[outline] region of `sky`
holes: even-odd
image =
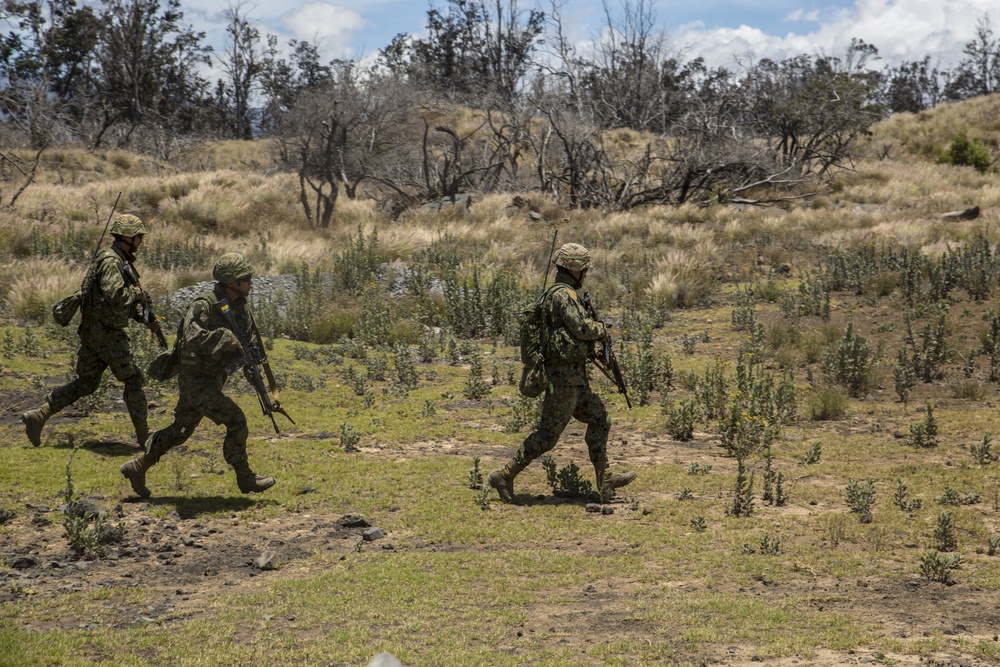
[[[964,45],[974,37],[977,21],[993,9],[992,24],[996,36],[1000,36],[1000,6],[993,0],[645,0],[652,5],[658,27],[666,31],[671,44],[690,58],[703,57],[709,66],[733,65],[736,57],[752,56],[779,59],[804,54],[841,55],[854,36],[878,48],[882,64],[896,64],[930,55],[934,65],[947,68],[960,62]],[[242,12],[257,22],[262,35],[275,34],[283,46],[292,38],[316,43],[324,59],[343,58],[366,60],[400,33],[423,35],[427,10],[431,7],[447,8],[445,0],[337,0],[333,2],[284,0],[243,0]],[[564,25],[572,39],[582,44],[595,39],[606,22],[600,0],[560,0]],[[185,17],[196,29],[206,31],[208,42],[220,53],[225,46],[225,0],[180,0]],[[518,0],[521,9],[530,9],[532,0]],[[548,10],[551,0],[539,0],[541,9]],[[606,0],[611,8],[619,7],[621,0]]]

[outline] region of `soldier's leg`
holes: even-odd
[[[185,442],[191,435],[203,416],[199,409],[182,395],[174,411],[174,420],[170,425],[155,432],[150,440],[148,451],[120,466],[120,471],[130,482],[135,493],[143,498],[147,498],[152,494],[145,484],[145,475],[148,469],[157,463],[167,451]]]
[[[610,418],[600,396],[587,387],[581,392],[573,414],[574,418],[588,425],[585,438],[588,448],[588,453],[595,470],[597,488],[603,500],[609,500],[614,494],[614,489],[625,486],[636,479],[637,475],[634,471],[625,471],[621,473],[608,474],[607,444],[610,428]]]
[[[123,399],[129,413],[136,435],[137,443],[143,447],[149,435],[148,420],[148,406],[143,387],[144,379],[141,371],[134,362],[128,337],[125,332],[117,332],[114,336],[110,337],[102,353],[112,372],[117,379],[124,384]]]
[[[580,387],[566,387],[560,386],[547,393],[543,401],[539,428],[527,436],[510,461],[502,468],[488,475],[488,483],[496,490],[501,499],[506,502],[513,502],[513,479],[534,460],[553,448],[572,416]]]
[[[573,412],[573,417],[578,421],[587,424],[585,439],[588,449],[589,457],[596,470],[598,466],[607,468],[607,442],[610,430],[610,418],[600,396],[586,386],[580,393]]]
[[[75,366],[76,378],[67,384],[52,390],[48,397],[48,402],[54,415],[80,398],[93,394],[100,385],[101,378],[108,365],[96,349],[87,344],[81,344]]]
[[[558,386],[546,394],[542,406],[539,428],[527,436],[514,456],[515,460],[523,460],[525,466],[532,461],[553,449],[559,438],[572,417],[581,392],[585,387],[576,387]]]
[[[82,344],[78,353],[75,368],[77,377],[69,383],[51,391],[43,404],[39,408],[23,413],[21,417],[29,441],[36,447],[40,445],[42,429],[49,418],[80,398],[93,393],[99,385],[101,377],[107,365],[93,349],[86,344]]]
[[[220,390],[204,400],[203,410],[206,416],[217,424],[223,424],[227,427],[223,445],[223,457],[233,467],[236,474],[238,486],[242,493],[262,492],[275,484],[275,478],[256,475],[250,468],[246,447],[249,433],[245,414],[233,400],[223,394]]]

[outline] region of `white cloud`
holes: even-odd
[[[347,58],[355,55],[352,45],[356,35],[367,27],[368,23],[357,11],[337,5],[321,2],[311,2],[284,13],[278,19],[291,38],[317,44],[321,53],[332,58]]]
[[[820,14],[818,10],[808,11],[802,9],[798,9],[787,15],[786,20],[794,22],[811,22],[818,23],[820,20]]]
[[[823,22],[814,31],[799,33],[790,32],[784,36],[771,35],[745,25],[735,29],[731,28],[708,30],[697,24],[682,26],[674,35],[678,44],[686,46],[691,56],[703,56],[710,66],[731,65],[735,56],[752,53],[759,57],[784,58],[802,54],[841,54],[854,37],[876,46],[884,64],[897,64],[905,60],[919,60],[928,55],[933,63],[950,68],[963,59],[962,48],[974,37],[977,21],[992,9],[995,16],[991,17],[994,32],[1000,34],[1000,15],[995,0],[856,0],[853,7],[822,16]],[[813,21],[819,18],[811,13],[794,12],[788,16],[798,21]]]

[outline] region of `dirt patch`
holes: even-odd
[[[215,511],[228,505],[235,513],[254,504],[245,499],[203,497],[194,501],[167,497],[148,502],[128,502],[117,505],[108,518],[110,523],[124,522],[128,528],[125,542],[106,544],[104,556],[92,560],[81,559],[69,548],[60,510],[41,506],[29,506],[10,522],[10,527],[0,539],[0,555],[12,571],[9,575],[15,584],[0,590],[0,605],[26,593],[43,597],[113,586],[142,586],[152,604],[116,606],[106,609],[115,626],[135,626],[154,621],[167,622],[193,617],[210,608],[207,602],[224,592],[239,592],[253,589],[261,579],[285,576],[284,568],[303,563],[318,550],[349,553],[372,525],[368,520],[344,521],[345,517],[321,516],[291,513],[275,520],[250,523],[198,515],[198,506],[211,507]],[[63,616],[52,624],[62,628],[87,627],[88,619]],[[157,518],[152,510],[159,502],[180,507],[165,518]]]

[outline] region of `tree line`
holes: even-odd
[[[428,10],[426,36],[398,35],[369,63],[322,59],[316,44],[292,39],[283,49],[274,35],[262,35],[246,4],[232,0],[224,11],[227,39],[220,53],[205,44],[205,35],[186,25],[179,0],[106,0],[82,6],[75,0],[0,0],[0,18],[16,28],[0,39],[0,146],[29,146],[37,155],[53,144],[69,143],[93,149],[126,148],[168,159],[189,143],[208,139],[273,137],[278,165],[298,175],[303,213],[312,225],[329,226],[338,196],[372,196],[409,205],[470,191],[539,191],[568,205],[622,210],[648,204],[724,201],[768,203],[803,195],[801,187],[852,161],[870,125],[893,112],[925,110],[937,104],[995,92],[1000,78],[1000,45],[987,14],[978,20],[975,38],[965,45],[963,61],[948,70],[934,65],[931,57],[880,68],[877,47],[856,39],[839,55],[805,54],[782,60],[737,56],[733,66],[712,68],[675,47],[657,23],[651,0],[603,0],[604,26],[592,49],[585,52],[565,35],[563,13],[567,0],[524,9],[514,0],[451,0]],[[0,153],[0,183],[30,173],[10,153]],[[473,109],[473,123],[449,124],[447,109]],[[639,149],[619,149],[628,132],[640,134]],[[205,77],[210,65],[220,74],[213,83]]]

